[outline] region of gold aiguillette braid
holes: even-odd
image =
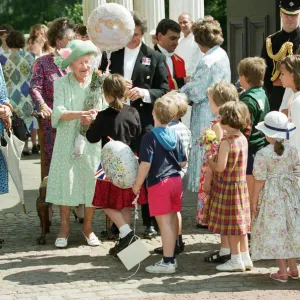
[[[268,56],[273,60],[273,65],[274,65],[272,73],[271,81],[275,81],[279,76],[280,75],[280,71],[278,67],[278,63],[284,58],[288,55],[293,55],[293,43],[291,42],[285,42],[281,47],[278,53],[274,55],[273,53],[272,46],[271,38],[269,36],[266,40],[266,48]]]

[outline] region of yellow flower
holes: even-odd
[[[211,144],[206,145],[206,149],[205,147],[206,151],[210,151],[211,149]]]
[[[216,134],[214,130],[208,129],[207,131],[206,129],[206,134],[205,136],[207,141],[212,141],[216,139]]]

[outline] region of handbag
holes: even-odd
[[[27,141],[30,136],[30,132],[29,132],[25,123],[23,119],[19,118],[15,112],[13,112],[12,115],[12,130],[14,134],[19,140],[23,141]]]

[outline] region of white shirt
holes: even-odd
[[[296,92],[298,93],[295,93],[293,98],[288,102],[288,117],[296,127],[296,131],[292,137],[291,135],[290,142],[297,148],[299,156],[300,154],[300,92]]]
[[[175,52],[170,53],[159,45],[158,43],[157,45],[158,47],[161,52],[161,53],[165,55],[167,64],[170,72],[171,76],[174,77],[174,70],[172,58],[171,58],[174,53]]]
[[[193,33],[191,33],[186,37],[187,38],[183,37],[179,40],[179,43],[175,51],[175,53],[181,57],[185,61],[185,65],[186,71],[187,76],[191,76],[199,60],[199,59],[203,57],[203,54],[200,49],[197,43],[195,42]]]
[[[294,97],[294,93],[292,89],[290,88],[286,88],[285,91],[282,101],[281,105],[279,109],[280,112],[285,109],[288,109],[288,104],[290,99]]]
[[[131,80],[132,78],[133,71],[142,43],[139,47],[132,49],[125,47],[124,58],[124,66],[123,64],[124,70],[124,78],[127,80]],[[144,95],[143,102],[147,103],[151,103],[151,99],[149,91],[146,89],[140,89],[143,90]],[[126,104],[130,105],[130,101],[128,98]]]
[[[140,46],[134,49],[131,49],[127,47],[125,47],[124,60],[124,78],[127,80],[131,80],[133,71],[137,57],[139,53],[141,46],[140,44]]]

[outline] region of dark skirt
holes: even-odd
[[[119,210],[129,207],[130,208],[134,208],[133,202],[136,196],[133,192],[131,188],[126,189],[122,189],[115,186],[109,181],[101,180],[97,180],[95,190],[93,201],[93,206],[104,208],[114,209]],[[145,189],[143,185],[138,200],[139,205],[147,204],[147,197]]]

